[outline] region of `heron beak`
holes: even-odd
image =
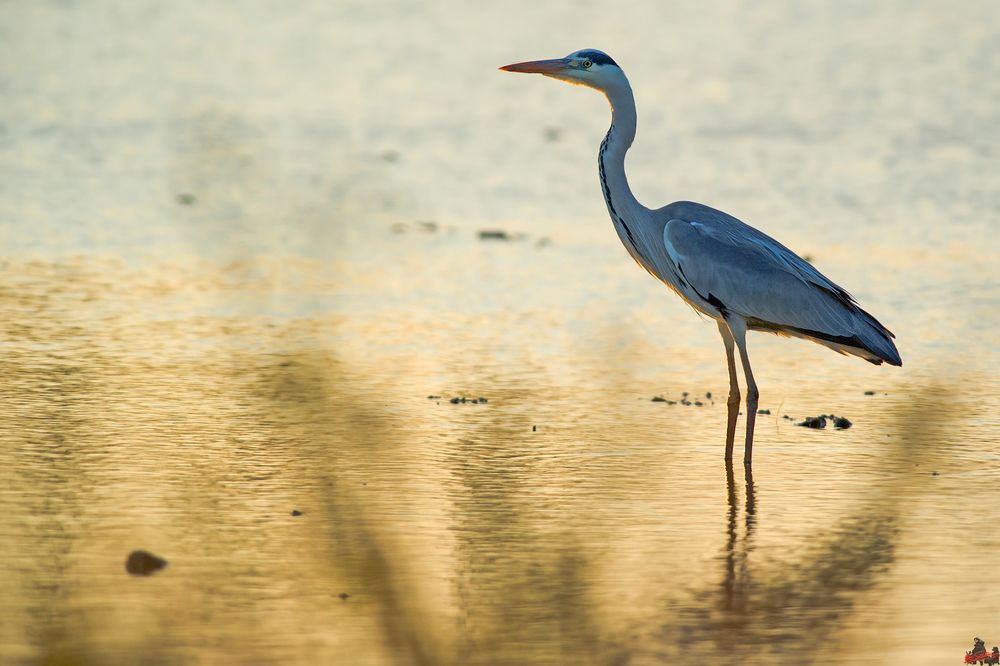
[[[512,64],[501,67],[498,69],[505,71],[525,73],[539,73],[545,75],[552,75],[563,71],[569,68],[571,64],[569,59],[564,58],[544,60],[531,61]]]

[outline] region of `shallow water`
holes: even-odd
[[[1000,643],[998,298],[1000,14],[992,3],[845,3],[819,10],[792,3],[640,3],[626,14],[607,16],[605,5],[302,4],[290,9],[266,3],[87,4],[13,3],[0,8],[0,271],[0,466],[0,662],[21,663],[657,664],[732,659],[747,663],[857,663],[878,659],[934,664],[959,661],[975,635]],[[727,376],[717,331],[627,260],[607,218],[596,180],[596,149],[609,121],[605,103],[593,92],[494,71],[506,62],[561,54],[585,46],[605,48],[628,70],[638,98],[640,129],[628,163],[636,194],[650,206],[688,198],[729,210],[811,258],[897,334],[904,368],[877,367],[798,341],[755,335],[750,342],[762,405],[752,478],[722,465]],[[169,567],[149,578],[129,577],[123,561],[137,547],[165,556]],[[850,430],[807,430],[787,419],[832,412],[852,419]],[[702,406],[651,402],[657,394],[676,401],[686,392]],[[511,241],[480,241],[484,229],[506,230]]]

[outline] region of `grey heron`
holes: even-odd
[[[596,49],[582,49],[562,58],[516,63],[499,68],[504,71],[534,73],[604,92],[612,108],[612,123],[599,149],[598,173],[607,209],[620,239],[633,260],[674,291],[695,310],[715,320],[725,348],[730,382],[725,459],[731,461],[741,396],[733,349],[738,349],[747,387],[744,465],[751,465],[753,436],[759,393],[751,368],[745,334],[751,329],[812,340],[842,354],[857,356],[876,365],[885,362],[899,367],[902,363],[891,332],[856,303],[855,298],[785,246],[760,231],[723,212],[699,203],[679,201],[651,211],[635,199],[625,173],[625,156],[635,137],[637,118],[633,93],[624,72],[610,56]]]

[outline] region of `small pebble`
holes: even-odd
[[[125,568],[129,574],[141,576],[148,576],[166,567],[168,563],[166,560],[144,550],[135,550],[130,553],[126,561]]]
[[[872,390],[866,390],[864,393],[864,395],[869,396],[875,395],[876,392]]]
[[[537,426],[533,425],[532,428],[532,432],[538,431],[537,430]]]
[[[763,415],[770,415],[771,413],[769,409],[758,409],[757,413]]]
[[[842,429],[848,429],[853,425],[852,422],[845,417],[833,417],[833,424],[835,428]]]
[[[810,428],[819,429],[825,428],[827,424],[824,414],[816,417],[810,417],[801,422],[797,423],[797,425]]]
[[[479,240],[499,240],[506,241],[510,240],[510,237],[506,231],[500,230],[480,230],[478,234]]]
[[[932,474],[932,476],[939,476],[939,472],[937,471],[933,471]]]
[[[710,392],[706,392],[705,395],[706,399],[712,400],[712,393]]]
[[[349,598],[350,596],[348,593],[342,592],[338,594],[338,596],[341,600],[345,600]]]
[[[427,399],[432,400],[436,400],[441,399],[441,396],[437,395],[429,395],[428,394]]]
[[[299,516],[303,515],[303,512],[299,510],[295,509],[293,509],[290,513],[291,516]]]
[[[664,398],[660,396],[654,396],[651,400],[651,402],[666,402],[668,401]]]

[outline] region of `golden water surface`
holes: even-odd
[[[0,660],[14,664],[406,664],[959,663],[975,635],[1000,644],[1000,358],[998,348],[1000,261],[1000,12],[992,2],[769,3],[617,3],[185,2],[13,2],[0,5]],[[510,61],[558,56],[582,47],[603,48],[624,66],[636,91],[641,127],[628,163],[634,191],[650,207],[688,198],[728,210],[808,256],[896,333],[904,367],[876,367],[808,343],[755,334],[749,342],[762,398],[752,476],[722,464],[728,379],[718,332],[630,262],[607,219],[597,182],[596,149],[609,121],[606,104],[591,91],[495,70]],[[125,557],[140,547],[168,559],[167,568],[147,578],[126,574]],[[827,412],[850,418],[849,430],[799,428],[793,422]]]

